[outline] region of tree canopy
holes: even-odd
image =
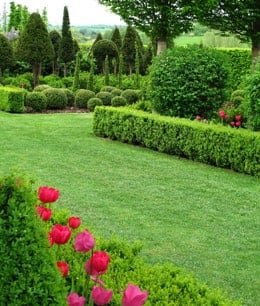
[[[139,0],[135,1],[129,0],[99,0],[99,3],[108,6],[111,10],[113,12],[119,15],[127,24],[135,27],[145,33],[146,33],[157,46],[157,53],[165,49],[172,39],[178,36],[184,32],[188,32],[192,28],[194,16],[190,5],[183,4],[183,0]]]

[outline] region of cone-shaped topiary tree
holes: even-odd
[[[13,55],[13,50],[10,43],[4,35],[0,34],[0,76],[1,76],[4,69],[9,68],[13,65],[14,60]]]

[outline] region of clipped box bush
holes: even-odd
[[[116,96],[112,98],[111,103],[112,106],[125,106],[127,103],[126,99],[122,96]]]
[[[234,129],[220,125],[212,125],[186,119],[182,118],[174,118],[163,116],[156,114],[151,114],[136,110],[111,107],[109,108],[101,106],[95,109],[93,128],[94,132],[97,136],[106,137],[124,142],[135,144],[140,144],[154,150],[183,157],[215,166],[219,167],[232,169],[239,172],[260,177],[260,134],[252,131],[240,129]]]
[[[110,104],[111,106],[111,101],[113,96],[112,95],[110,92],[106,92],[100,91],[100,92],[96,94],[96,97],[102,100],[103,105],[109,106]]]
[[[129,105],[137,102],[139,98],[140,94],[140,90],[128,89],[127,89],[125,90],[121,93],[122,98],[123,97],[124,97]]]
[[[36,193],[33,187],[33,182],[23,176],[13,173],[0,179],[0,254],[2,262],[0,273],[0,305],[17,306],[40,305],[66,305],[66,291],[65,284],[56,266],[55,251],[49,247],[46,228],[42,226],[42,221],[36,216],[35,209],[35,204],[37,200]]]
[[[67,96],[63,89],[57,88],[48,88],[50,89],[45,89],[43,92],[47,99],[47,104],[46,108],[52,110],[58,110],[65,109],[67,105],[68,101]]]
[[[44,93],[39,91],[40,92],[35,91],[33,92],[28,92],[26,95],[25,102],[25,106],[33,111],[37,112],[41,112],[46,109],[47,103],[47,99]]]
[[[94,97],[95,97],[95,93],[93,91],[85,89],[80,89],[76,92],[75,97],[75,103],[77,107],[82,108],[87,108],[88,100]]]
[[[105,86],[103,87],[102,87],[100,91],[105,92],[111,92],[117,88],[113,86]]]
[[[74,106],[75,101],[75,97],[73,91],[67,88],[64,88],[63,90],[65,93],[67,97],[67,105],[71,107]]]
[[[23,113],[25,109],[24,104],[25,96],[26,92],[24,89],[12,87],[1,86],[0,89],[0,110],[13,113]]]
[[[50,89],[52,87],[46,84],[41,84],[37,86],[34,88],[34,91],[43,91],[47,89]]]
[[[87,106],[88,110],[92,112],[93,111],[94,111],[96,106],[100,106],[104,104],[103,103],[102,100],[96,97],[92,97],[94,98],[90,98],[87,103]]]
[[[115,89],[111,91],[111,93],[113,97],[118,96],[120,96],[122,92],[122,90],[117,88],[115,88]]]

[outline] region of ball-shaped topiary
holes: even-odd
[[[103,105],[109,106],[110,104],[111,106],[111,101],[113,96],[112,95],[110,92],[106,92],[100,91],[100,92],[96,94],[96,97],[102,100]]]
[[[44,93],[39,91],[40,92],[34,91],[36,92],[29,92],[26,94],[25,101],[25,106],[32,109],[33,111],[40,112],[46,109],[47,103],[47,99]]]
[[[111,92],[115,89],[117,88],[113,86],[105,86],[103,87],[102,87],[100,91],[105,92]]]
[[[117,88],[115,88],[115,89],[111,91],[111,93],[113,97],[118,96],[120,96],[122,92],[122,90]]]
[[[198,46],[191,46],[189,47],[181,47],[170,49],[155,59],[150,69],[151,87],[151,96],[154,110],[161,114],[166,115],[190,118],[199,115],[205,118],[211,118],[226,99],[226,94],[227,84],[229,77],[229,68],[226,63],[227,61],[222,52],[214,49],[202,48]]]
[[[37,86],[34,88],[34,91],[43,91],[52,87],[48,86],[50,85],[45,84],[41,84]]]
[[[47,99],[47,104],[46,108],[49,109],[54,110],[58,110],[65,109],[67,105],[68,101],[67,95],[65,93],[63,89],[55,88],[48,88],[50,89],[45,89],[43,92],[45,95]]]
[[[71,107],[74,106],[75,101],[75,97],[73,91],[67,88],[64,88],[63,90],[65,93],[67,97],[68,103],[67,101],[67,105]]]
[[[93,91],[85,89],[80,89],[76,92],[75,97],[75,103],[77,107],[82,108],[87,108],[87,106],[88,100],[94,97],[95,97],[95,93]]]
[[[140,90],[128,89],[124,90],[121,94],[121,96],[125,98],[127,102],[127,104],[132,104],[138,101],[140,93]]]
[[[94,98],[90,98],[87,103],[87,106],[88,110],[92,112],[93,111],[94,111],[96,106],[100,106],[103,105],[102,100],[96,97],[92,97]]]
[[[112,106],[125,106],[127,103],[126,99],[122,96],[116,96],[112,98],[111,103]]]

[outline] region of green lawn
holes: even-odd
[[[9,114],[0,112],[0,136],[1,142],[0,167],[2,174],[10,171],[13,167],[17,167],[35,177],[39,185],[48,185],[61,189],[61,197],[57,205],[63,208],[69,208],[73,214],[81,216],[90,230],[107,237],[114,233],[131,241],[141,240],[144,245],[142,254],[152,263],[170,261],[178,266],[185,267],[188,272],[193,272],[198,279],[212,287],[218,287],[228,292],[231,298],[244,298],[244,305],[260,305],[259,282],[260,253],[259,240],[260,216],[259,212],[260,200],[260,180],[252,177],[170,156],[142,148],[95,137],[92,132],[92,114]]]

